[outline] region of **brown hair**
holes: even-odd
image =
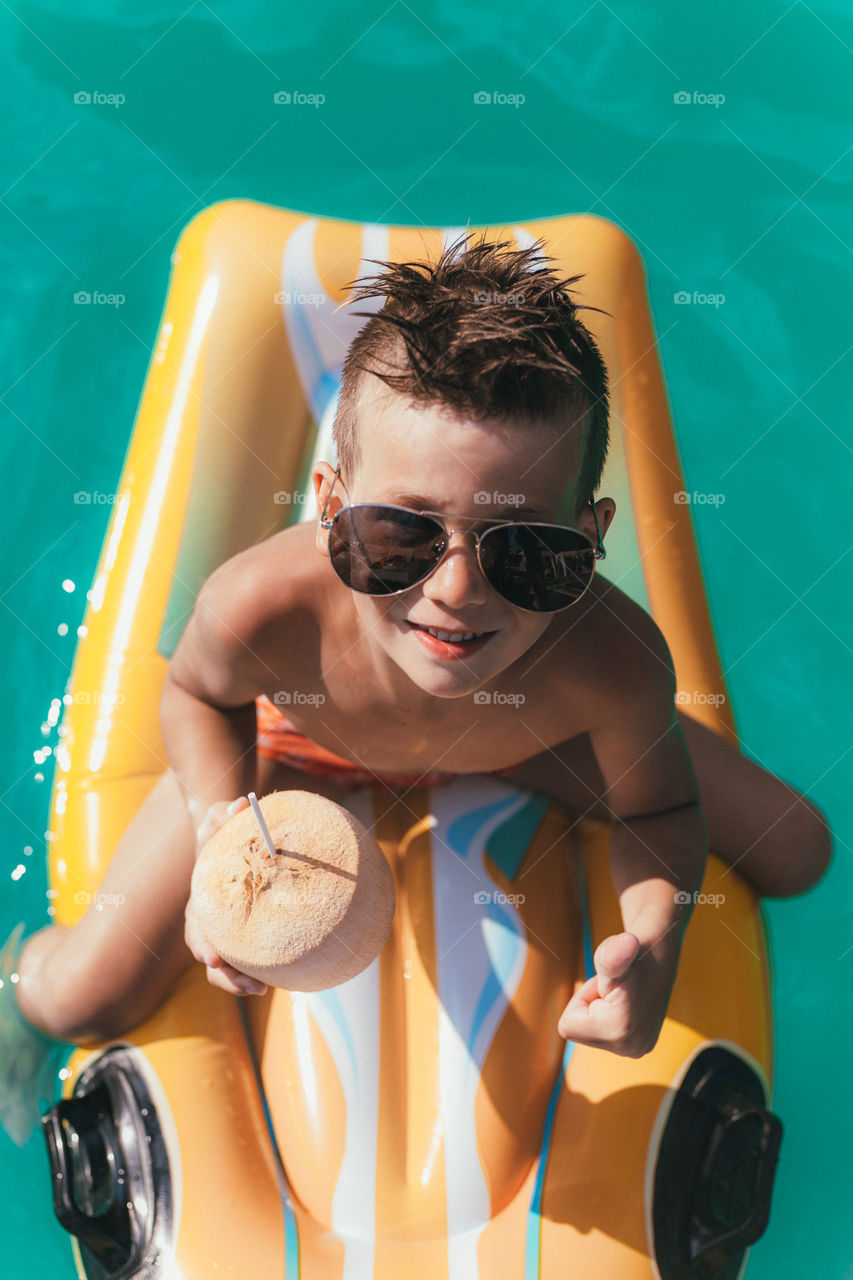
[[[584,416],[582,463],[575,490],[576,515],[593,496],[601,479],[608,448],[609,393],[606,367],[593,337],[577,317],[578,309],[599,310],[574,304],[567,289],[583,277],[560,280],[543,251],[541,239],[525,249],[515,249],[509,241],[468,243],[473,232],[467,231],[443,251],[437,261],[397,263],[369,259],[384,269],[382,274],[349,282],[356,287],[347,304],[378,296],[385,299],[381,310],[350,314],[370,317],[351,343],[344,363],[340,397],[333,434],[344,479],[355,471],[360,459],[357,430],[363,373],[372,373],[412,401],[448,405],[476,421],[485,419],[536,418],[559,425],[569,411]]]

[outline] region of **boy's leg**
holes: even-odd
[[[0,1105],[0,1124],[17,1145],[24,1146],[38,1120],[41,1103],[52,1100],[58,1090],[58,1073],[69,1052],[69,1046],[43,1034],[27,1021],[18,1008],[15,993],[17,966],[25,924],[20,922],[0,949]]]
[[[677,709],[696,777],[708,831],[709,850],[731,865],[759,894],[776,898],[802,893],[823,877],[831,859],[832,841],[827,822],[819,810],[799,792],[751,760],[728,741]],[[608,820],[610,813],[602,799],[605,783],[587,734],[582,734],[520,765],[510,779],[515,785],[553,797],[574,815]]]
[[[193,959],[184,941],[184,918],[195,854],[195,831],[174,773],[166,772],[156,784],[125,831],[98,891],[116,903],[91,904],[75,928],[50,926],[29,937],[18,960],[17,1001],[22,1012],[33,1025],[55,1037],[82,1043],[119,1036],[146,1018],[157,1006],[176,977]]]
[[[797,790],[748,758],[731,743],[679,710],[678,717],[685,735],[695,773],[708,830],[709,847],[713,853],[727,862],[763,896],[784,897],[803,893],[823,876],[831,860],[832,838],[824,815]]]

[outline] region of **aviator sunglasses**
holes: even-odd
[[[335,572],[347,588],[370,595],[400,594],[427,579],[447,555],[452,532],[470,532],[475,539],[477,561],[482,574],[493,589],[514,607],[533,613],[556,612],[577,603],[592,581],[595,560],[606,558],[595,505],[591,502],[599,546],[582,530],[548,523],[507,521],[496,522],[480,533],[470,529],[448,528],[443,514],[378,503],[358,503],[342,507],[330,521],[326,517],[329,501],[341,469],[337,469],[320,518],[320,525],[329,531],[329,554]],[[451,517],[466,520],[476,523],[476,517]]]

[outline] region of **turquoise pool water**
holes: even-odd
[[[2,739],[0,939],[19,918],[46,920],[44,840],[51,771],[33,762],[50,700],[62,695],[110,508],[73,503],[77,489],[110,493],[119,474],[165,295],[171,251],[181,227],[205,204],[237,195],[320,214],[388,222],[474,224],[590,210],[622,225],[642,248],[688,490],[724,499],[694,506],[695,523],[717,635],[744,749],[813,797],[831,817],[837,858],[828,878],[805,898],[767,906],[774,966],[778,1060],[775,1105],[786,1127],[769,1234],[750,1257],[748,1280],[851,1280],[853,1259],[849,1235],[849,988],[853,971],[850,674],[853,565],[847,508],[853,480],[853,435],[849,427],[850,102],[853,17],[842,4],[723,3],[703,12],[674,3],[493,4],[317,3],[298,13],[261,3],[132,5],[80,0],[72,14],[54,0],[0,8],[3,118],[10,123],[3,148],[2,452],[6,527],[0,667],[9,731]],[[52,1222],[42,1139],[18,1152],[0,1135],[0,1229],[4,1276],[37,1280],[74,1275],[66,1237]],[[75,305],[80,290],[124,297],[119,304]],[[326,97],[323,104],[273,102],[281,91]]]

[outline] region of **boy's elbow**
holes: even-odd
[[[804,868],[807,873],[804,889],[810,888],[824,877],[828,870],[832,860],[833,848],[833,839],[829,824],[823,812],[810,802],[806,801],[803,806],[808,815],[804,837]]]
[[[833,841],[831,830],[825,815],[811,802],[801,797],[798,802],[793,820],[787,834],[787,844],[785,864],[787,874],[781,877],[769,896],[782,897],[792,897],[806,892],[815,886],[826,874],[832,861]]]

